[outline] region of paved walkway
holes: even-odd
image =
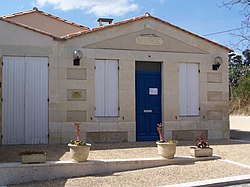
[[[17,185],[12,185],[15,186],[76,186],[162,186],[194,182],[199,181],[215,179],[225,179],[225,177],[235,177],[249,175],[250,177],[250,159],[249,154],[250,146],[250,142],[244,142],[231,140],[215,142],[217,141],[210,142],[211,146],[214,150],[214,154],[218,155],[221,159],[210,161],[203,161],[190,164],[190,163],[183,165],[173,165],[146,169],[113,173],[106,173],[101,175],[81,177],[39,182],[34,182],[29,184]],[[158,157],[156,146],[154,142],[142,142],[138,143],[94,144],[92,147],[89,158],[90,160],[101,159],[138,158]],[[69,151],[66,145],[49,145],[45,146],[34,146],[33,149],[38,148],[46,151],[48,155],[48,160],[67,160]],[[11,161],[16,161],[20,158],[9,150],[15,150],[16,146],[2,146],[0,149],[1,154],[0,159],[2,163],[5,157]],[[193,143],[189,142],[179,142],[177,149],[176,156],[189,156],[189,146]],[[23,149],[27,150],[28,146],[17,146],[19,152]]]
[[[49,181],[37,182],[12,186],[53,186],[57,187],[64,186],[115,186],[177,186],[199,186],[203,185],[218,186],[225,186],[227,181],[229,182],[236,181],[237,184],[242,181],[250,183],[250,141],[225,140],[223,141],[211,141],[210,144],[214,150],[214,154],[221,158],[217,160],[196,162],[192,164],[178,165],[173,165],[146,169],[113,173],[105,173],[101,175],[62,179]],[[140,158],[159,157],[157,153],[155,142],[139,142],[135,143],[98,144],[93,144],[91,150],[89,157],[90,160],[103,159]],[[0,162],[13,162],[20,161],[19,152],[25,150],[42,150],[46,151],[48,160],[65,160],[69,159],[69,148],[65,145],[36,145],[26,146],[0,146]],[[230,125],[232,130],[246,132],[250,131],[250,117],[244,117],[230,116]],[[176,156],[182,156],[189,155],[189,147],[193,142],[179,142],[177,149]]]

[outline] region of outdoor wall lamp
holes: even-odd
[[[212,66],[213,71],[214,70],[218,70],[223,61],[223,59],[222,58],[218,56],[219,57],[215,57],[214,60],[214,64]]]
[[[73,53],[73,65],[75,66],[79,66],[80,64],[80,60],[82,57],[82,52],[79,50],[74,50]]]

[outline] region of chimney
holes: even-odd
[[[111,24],[113,20],[114,19],[106,18],[100,18],[96,21],[99,23],[99,26],[103,26],[104,24],[102,23],[106,23]]]

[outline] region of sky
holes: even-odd
[[[36,6],[38,9],[51,14],[68,20],[88,27],[97,27],[97,19],[101,17],[114,19],[115,22],[134,17],[143,15],[147,12],[156,17],[194,33],[213,41],[226,46],[236,51],[236,53],[241,53],[232,44],[239,40],[239,39],[231,35],[232,32],[226,32],[218,34],[212,34],[215,33],[241,28],[241,22],[245,18],[240,14],[241,6],[235,6],[230,9],[222,6],[223,0],[145,0],[0,0],[0,16],[8,15],[14,13],[29,10]]]

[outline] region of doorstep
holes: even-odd
[[[202,161],[219,159],[221,158],[217,156],[207,157],[202,157],[196,158],[188,156],[182,156],[180,157],[175,157],[174,159],[154,158],[123,159],[117,159],[89,160],[85,162],[61,161],[48,161],[43,164],[22,164],[21,162],[9,163],[0,163],[0,186],[6,185],[28,183],[28,182],[41,181],[64,178],[68,178],[92,175],[107,173],[113,173],[117,172],[149,168],[170,165],[179,165],[193,163],[197,161]]]

